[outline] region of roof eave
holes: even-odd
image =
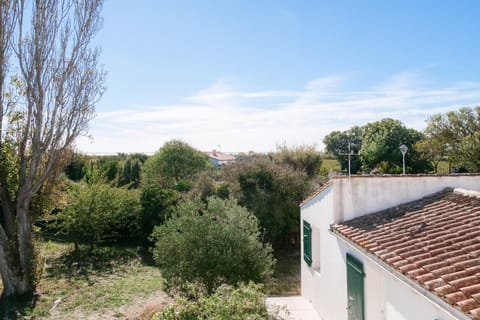
[[[331,180],[326,183],[318,190],[311,195],[303,201],[300,203],[299,207],[302,209],[306,207],[316,199],[322,194],[333,186],[333,180],[332,182]]]

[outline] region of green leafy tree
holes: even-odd
[[[429,136],[428,133],[425,139],[418,141],[415,145],[415,149],[419,153],[420,157],[429,161],[430,161],[432,167],[435,173],[439,172],[438,171],[438,167],[441,161],[448,160],[448,153],[447,144],[439,137]]]
[[[188,190],[194,175],[211,166],[206,155],[183,142],[178,140],[173,140],[164,144],[161,149],[146,161],[143,167],[142,172],[143,183],[147,184],[159,184],[166,188],[178,187],[182,191]]]
[[[322,163],[321,154],[316,150],[315,146],[300,145],[300,146],[289,147],[286,145],[277,146],[277,151],[270,155],[274,160],[274,161],[279,163],[284,164],[291,166],[295,170],[297,170],[305,172],[309,178],[312,178],[319,174],[320,168]]]
[[[266,239],[273,243],[275,247],[284,247],[299,244],[299,229],[300,213],[299,204],[311,191],[313,187],[305,172],[295,170],[288,165],[276,163],[266,156],[259,155],[252,157],[248,160],[235,163],[223,168],[225,179],[229,183],[231,196],[239,200],[240,204],[248,208],[259,220],[262,227],[265,231]]]
[[[430,164],[427,160],[422,159],[415,148],[415,144],[419,141],[423,139],[423,134],[413,129],[406,128],[399,120],[389,119],[383,119],[380,121],[370,123],[363,127],[363,137],[360,155],[363,165],[366,170],[376,169],[381,173],[402,173],[402,155],[399,146],[405,144],[409,148],[406,157],[406,170],[410,173],[418,173],[430,171]]]
[[[324,138],[325,149],[327,153],[335,157],[340,164],[342,170],[348,170],[348,154],[350,153],[351,164],[350,162],[351,169],[351,173],[355,174],[362,168],[362,162],[359,153],[362,146],[363,135],[362,128],[358,126],[355,126],[345,131],[333,131]]]
[[[60,231],[72,239],[75,243],[76,247],[80,244],[88,244],[92,246],[98,244],[109,242],[113,242],[126,239],[137,239],[139,232],[140,204],[138,192],[135,190],[129,190],[122,188],[117,188],[104,184],[72,184],[68,193],[67,205],[64,210],[58,214],[58,226]]]
[[[438,147],[436,157],[439,157],[444,154],[446,159],[452,164],[457,167],[464,167],[471,172],[480,172],[480,106],[473,108],[463,108],[459,110],[435,115],[429,119],[425,132],[428,140],[436,143]]]
[[[147,242],[152,232],[154,227],[163,224],[166,219],[172,214],[174,209],[180,198],[180,194],[176,190],[166,189],[163,188],[159,185],[152,184],[144,187],[141,192],[140,198],[141,206],[141,236],[143,242]]]
[[[155,245],[152,250],[154,259],[159,266],[169,288],[184,290],[188,288],[188,284],[196,284],[204,287],[209,294],[222,283],[233,284],[251,281],[257,282],[264,281],[272,274],[274,263],[271,246],[261,242],[261,233],[256,217],[232,200],[223,200],[216,198],[209,198],[206,204],[200,201],[185,200],[179,204],[173,216],[166,220],[164,224],[155,228],[152,236],[155,241]]]

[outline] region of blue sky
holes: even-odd
[[[153,152],[170,139],[179,138],[202,150],[219,149],[229,152],[274,150],[277,144],[316,144],[321,150],[323,137],[333,130],[343,130],[387,117],[402,120],[406,126],[422,130],[428,117],[437,113],[480,104],[480,1],[374,1],[190,0],[144,0],[138,1],[106,0],[103,13],[104,24],[95,41],[102,49],[102,61],[107,72],[107,91],[97,106],[97,117],[92,121],[90,131],[91,139],[81,138],[77,144],[79,150],[91,153],[134,152]]]

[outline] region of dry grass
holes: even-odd
[[[46,259],[44,275],[38,285],[37,289],[39,296],[34,308],[27,311],[26,316],[41,319],[132,319],[132,313],[140,314],[144,312],[143,308],[156,308],[146,302],[150,299],[152,305],[163,306],[162,301],[169,299],[162,291],[162,278],[159,269],[149,265],[143,260],[139,249],[128,247],[115,246],[96,248],[92,251],[84,250],[75,253],[71,244],[48,241],[39,243],[40,250]]]
[[[298,253],[293,254],[291,253],[283,252],[281,253],[277,253],[276,257],[277,261],[276,269],[272,278],[265,286],[267,296],[291,296],[300,294],[300,257]]]

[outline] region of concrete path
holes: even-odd
[[[307,301],[307,300],[300,296],[291,296],[289,297],[270,297],[266,299],[267,309],[271,310],[277,307],[283,308],[284,306],[288,310],[288,314],[282,311],[280,314],[282,316],[287,320],[320,320],[320,318],[314,309],[311,303]]]

